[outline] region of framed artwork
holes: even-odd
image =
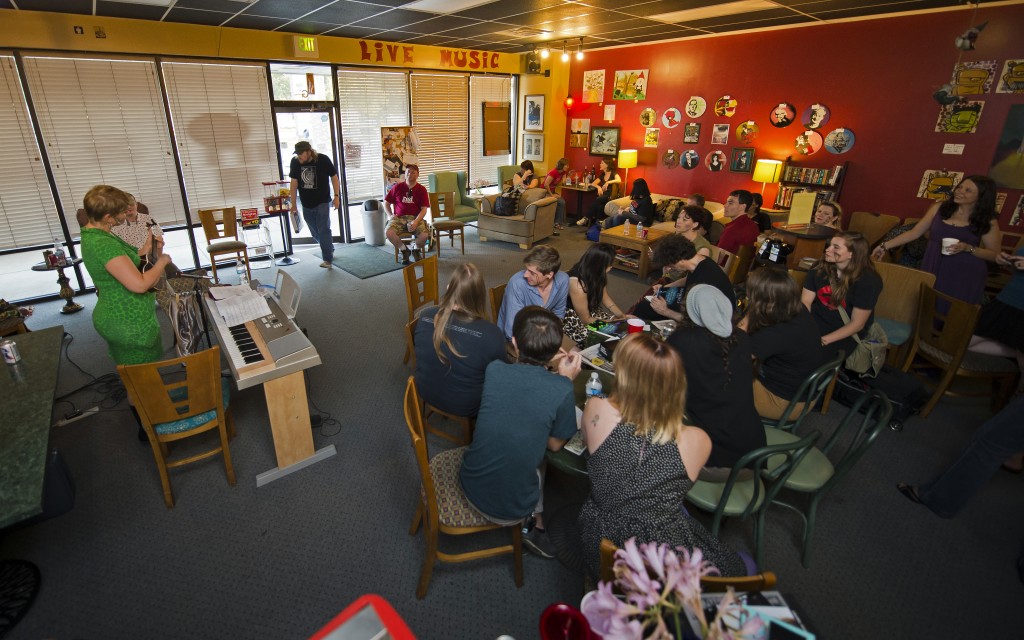
[[[616,71],[614,75],[614,81],[612,97],[613,100],[645,100],[649,72],[647,68],[635,70]]]
[[[484,128],[483,133],[483,142],[484,156],[490,156],[507,155],[511,153],[511,133],[510,118],[511,104],[507,102],[482,102]]]
[[[541,94],[525,96],[524,123],[524,131],[543,131],[545,99],[545,96]]]
[[[583,81],[583,103],[599,103],[604,101],[603,99],[605,87],[605,70],[590,70],[584,72]]]
[[[685,125],[683,130],[684,138],[684,143],[698,143],[701,130],[701,123],[690,122]]]
[[[621,128],[617,126],[613,127],[592,127],[589,151],[590,155],[605,156],[616,156],[619,150],[621,141]]]
[[[543,134],[523,134],[523,156],[524,160],[539,161],[543,161],[544,156],[543,143]]]
[[[575,118],[570,120],[570,127],[569,146],[573,148],[586,148],[588,142],[590,127],[590,119],[581,119]]]
[[[753,165],[754,148],[749,147],[747,148],[734,148],[732,154],[730,166],[730,171],[742,173],[751,173]]]
[[[711,142],[712,144],[723,145],[728,144],[728,140],[730,125],[726,124],[713,124],[713,132]]]

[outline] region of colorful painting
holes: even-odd
[[[615,71],[612,99],[617,100],[646,100],[646,95],[649,71],[645,69],[640,70]]]
[[[787,103],[780,103],[773,107],[769,115],[769,119],[772,125],[777,128],[782,128],[787,126],[794,121],[796,113],[796,109],[794,105]]]
[[[1007,60],[1004,65],[1002,74],[1000,76],[996,92],[999,93],[1015,93],[1019,94],[1024,93],[1024,59],[1018,59],[1012,60]]]
[[[589,134],[583,133],[570,133],[569,140],[569,147],[574,148],[586,148],[588,143]]]
[[[693,95],[688,99],[686,109],[686,114],[688,117],[695,118],[702,116],[705,112],[707,107],[707,103],[702,97]]]
[[[735,134],[737,142],[747,145],[751,144],[755,141],[759,134],[759,127],[752,119],[741,123],[737,126]]]
[[[730,127],[728,124],[713,124],[713,132],[711,142],[713,144],[724,145],[728,144],[728,138]]]
[[[957,102],[947,105],[941,105],[938,120],[935,127],[935,132],[946,133],[975,133],[985,102],[979,101],[958,100]]]
[[[701,130],[701,123],[690,122],[685,125],[683,133],[684,137],[683,141],[686,143],[698,143]]]
[[[730,172],[751,173],[753,166],[754,148],[734,148],[730,165]]]
[[[590,127],[590,119],[570,119],[570,129],[569,146],[573,148],[586,148],[588,142]]]
[[[605,70],[592,70],[584,72],[583,79],[583,103],[599,103],[604,101],[603,97],[605,88]]]
[[[672,149],[668,149],[662,157],[662,163],[666,168],[671,169],[678,167],[680,163],[680,157],[679,153]]]
[[[802,116],[802,123],[805,128],[810,129],[818,129],[827,123],[830,118],[830,111],[826,105],[816,103],[809,106],[804,112]]]
[[[657,148],[659,140],[660,130],[659,128],[646,128],[644,139],[644,148]]]
[[[1001,187],[1015,189],[1024,189],[1024,104],[1010,105],[1004,128],[997,145],[991,168],[988,175]]]
[[[953,87],[951,95],[968,95],[990,93],[997,68],[997,60],[992,60],[964,62],[954,66],[951,83]]]
[[[843,128],[837,128],[832,131],[825,137],[824,144],[827,151],[834,154],[840,154],[848,152],[855,144],[856,138],[852,130]]]
[[[645,108],[640,115],[640,122],[642,126],[647,127],[651,127],[655,125],[657,117],[654,108]]]
[[[803,155],[811,155],[817,152],[823,146],[823,140],[821,135],[816,131],[810,130],[806,130],[795,139],[795,147],[798,152]]]
[[[714,111],[717,116],[731,117],[735,114],[738,104],[737,100],[728,95],[723,95],[715,102]]]
[[[386,194],[393,184],[404,180],[405,165],[410,164],[418,164],[418,151],[419,141],[413,127],[382,127],[381,132],[383,163],[384,193]]]
[[[1024,227],[1024,194],[1019,199],[1009,222],[1009,227]]]
[[[621,132],[620,127],[602,127],[593,127],[591,138],[589,151],[590,155],[611,156],[616,156],[619,149],[621,137]]]
[[[952,195],[953,190],[956,186],[963,178],[963,172],[954,172],[943,170],[925,170],[916,196],[937,201],[943,201]]]
[[[717,150],[708,153],[705,159],[705,164],[708,170],[715,172],[721,171],[725,166],[728,160],[724,152]]]
[[[665,111],[662,117],[662,122],[665,127],[671,129],[677,127],[681,121],[681,114],[678,108],[671,107]]]
[[[699,155],[695,149],[689,149],[684,152],[681,162],[681,165],[684,169],[691,170],[695,168],[699,165],[700,161]]]

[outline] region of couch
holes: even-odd
[[[534,244],[552,235],[554,228],[554,218],[558,198],[549,195],[544,188],[527,189],[520,198],[516,214],[512,216],[498,216],[494,214],[496,194],[487,195],[482,199],[478,222],[478,234],[480,241],[499,240],[518,244],[523,249],[528,249]]]
[[[655,205],[655,223],[653,229],[671,232],[675,226],[675,221],[685,202],[683,198],[658,194],[652,194],[652,200]],[[706,201],[705,208],[713,214],[712,228],[708,230],[706,237],[712,244],[716,244],[719,237],[724,229],[724,225],[727,221],[724,215],[724,205],[718,202]],[[628,196],[609,201],[605,208],[605,214],[609,216],[616,215],[621,208],[628,207],[631,200]]]
[[[478,212],[476,201],[467,195],[467,173],[463,171],[453,172],[437,172],[428,176],[428,189],[429,193],[450,192],[455,193],[454,219],[464,222],[471,222],[477,220]]]

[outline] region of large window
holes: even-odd
[[[149,207],[159,221],[164,224],[183,219],[183,207],[154,60],[68,58],[53,56],[25,56],[24,61],[28,86],[62,207],[72,232],[79,229],[74,215],[87,191],[96,184],[111,184],[132,193]]]
[[[470,76],[469,106],[470,138],[469,175],[470,181],[484,180],[491,184],[497,184],[497,167],[512,164],[512,154],[489,156],[483,155],[483,102],[510,103],[510,116],[515,113],[513,97],[514,93],[513,78],[509,76]],[[510,123],[510,131],[516,131],[514,123]],[[510,139],[510,151],[513,147],[514,141]]]
[[[13,56],[0,54],[0,149],[4,150],[0,157],[0,250],[50,242],[61,233],[61,226],[47,180],[40,152],[35,139]]]
[[[419,141],[418,155],[421,175],[425,176],[441,171],[468,170],[469,127],[468,123],[469,81],[465,75],[413,73],[410,79],[412,103],[412,123]]]
[[[278,159],[265,65],[180,62],[162,62],[171,115],[189,206],[193,210],[226,206],[262,208],[263,182],[279,179]]]
[[[344,175],[349,202],[354,203],[366,199],[383,197],[383,166],[380,129],[384,127],[409,125],[409,98],[407,76],[404,72],[386,72],[346,70],[338,70],[337,76],[344,164]]]

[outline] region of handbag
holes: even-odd
[[[495,200],[494,214],[500,216],[504,217],[516,215],[521,192],[514,187],[507,187]]]
[[[846,368],[865,377],[875,378],[883,368],[887,356],[888,340],[884,330],[877,322],[873,322],[868,330],[867,338],[861,339],[858,333],[854,333],[853,337],[857,344],[851,354],[846,358],[845,363]],[[845,309],[839,304],[838,310],[845,324],[849,324],[850,319]]]

